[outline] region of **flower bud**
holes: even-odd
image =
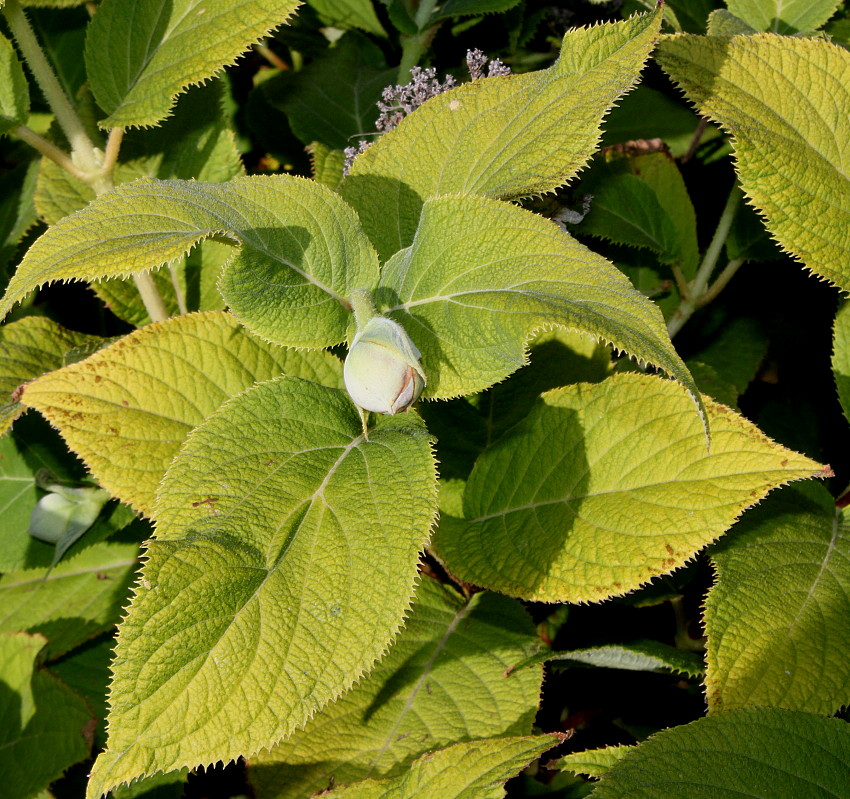
[[[344,365],[344,379],[347,391],[354,402],[364,410],[387,414],[394,414],[407,408],[418,399],[426,383],[425,376],[419,363],[420,354],[402,326],[389,318],[375,316],[355,335]]]

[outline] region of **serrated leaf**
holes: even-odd
[[[730,12],[758,31],[764,31],[782,34],[791,34],[815,30],[823,26],[835,12],[840,4],[840,0],[727,0],[726,4]]]
[[[684,674],[690,677],[700,677],[703,672],[702,659],[694,653],[675,648],[656,641],[649,640],[626,644],[602,645],[584,649],[550,653],[546,659],[550,663],[576,663],[590,666],[631,671],[670,672]]]
[[[61,431],[65,439],[109,493],[150,516],[159,480],[191,430],[216,410],[226,399],[256,383],[285,373],[334,385],[341,383],[341,364],[330,353],[292,350],[271,345],[246,333],[229,313],[209,312],[178,317],[140,329],[81,362],[43,376],[26,387],[21,401],[36,409]]]
[[[592,195],[590,211],[578,227],[579,231],[604,238],[619,244],[648,248],[658,255],[662,263],[679,266],[687,279],[695,277],[699,256],[695,212],[678,167],[666,151],[638,154],[627,151],[620,153],[609,151],[594,165],[581,188]]]
[[[403,630],[385,658],[356,687],[327,707],[302,731],[298,731],[278,746],[251,759],[249,780],[261,799],[305,799],[334,782],[337,786],[370,777],[395,775],[423,752],[464,740],[500,735],[529,734],[540,696],[542,665],[506,677],[506,671],[515,660],[526,656],[538,640],[526,612],[516,601],[496,594],[480,593],[466,601],[451,589],[425,577],[417,590],[417,598]]]
[[[314,180],[335,191],[339,188],[343,178],[345,156],[343,151],[330,148],[318,142],[313,142],[308,148],[310,155],[312,175]]]
[[[838,396],[845,417],[850,423],[850,305],[844,304],[839,310],[835,318],[833,334],[833,345],[832,368]]]
[[[29,108],[29,90],[26,78],[21,64],[10,40],[0,33],[0,135],[27,121]]]
[[[671,344],[659,310],[637,292],[614,266],[573,239],[552,222],[509,204],[479,196],[448,196],[426,201],[413,244],[385,263],[377,293],[378,301],[407,331],[422,354],[422,365],[428,378],[425,397],[444,398],[473,393],[502,380],[526,362],[525,343],[535,329],[558,326],[577,329],[603,339],[645,361],[664,369],[696,393],[693,382]]]
[[[747,197],[766,220],[766,225],[784,249],[802,261],[807,268],[845,290],[850,290],[850,274],[846,266],[850,249],[846,231],[850,228],[850,195],[844,162],[846,155],[844,144],[850,136],[850,122],[842,111],[850,102],[850,54],[841,47],[819,40],[760,34],[728,39],[682,35],[664,38],[655,57],[701,112],[717,122],[733,135],[738,173]]]
[[[22,384],[46,372],[63,367],[67,353],[76,348],[93,345],[103,341],[98,337],[67,330],[48,318],[31,316],[0,327],[0,396],[2,400],[0,407],[0,435],[6,432],[15,420],[25,409],[14,393]]]
[[[691,799],[697,796],[710,796],[714,799],[739,799],[742,795],[759,799],[775,799],[779,797],[805,797],[809,799],[845,799],[848,795],[847,775],[850,770],[850,726],[843,720],[777,709],[754,708],[726,712],[662,731],[633,749],[601,777],[598,787],[592,793],[593,799]]]
[[[771,261],[783,257],[782,252],[770,236],[762,221],[750,206],[741,204],[734,217],[726,242],[726,254],[729,259],[742,259],[746,261]]]
[[[564,770],[597,778],[606,772],[623,757],[635,748],[634,746],[617,745],[591,750],[587,750],[566,755],[551,763],[547,764],[547,768]]]
[[[541,754],[561,742],[563,736],[556,733],[541,736],[517,738],[494,738],[462,743],[423,756],[414,762],[407,773],[399,777],[381,780],[367,780],[350,786],[329,791],[324,794],[329,799],[419,799],[426,796],[444,799],[502,799],[505,795],[503,784]]]
[[[41,635],[30,636],[23,633],[0,633],[0,716],[5,721],[0,727],[0,773],[4,774],[3,795],[9,799],[28,799],[45,788],[70,766],[88,756],[92,742],[85,737],[91,718],[84,701],[46,671],[37,667],[36,659],[45,642]]]
[[[0,579],[0,632],[23,630],[44,635],[48,642],[46,651],[49,658],[55,658],[114,626],[127,599],[128,590],[138,563],[138,543],[131,541],[109,541],[90,547],[73,558],[64,560],[48,573],[40,569],[5,573]]]
[[[377,17],[371,0],[307,0],[307,4],[315,10],[324,24],[345,30],[355,28],[380,36],[387,37],[386,33]]]
[[[383,260],[412,242],[424,200],[447,193],[478,194],[496,198],[511,199],[549,191],[567,182],[584,165],[599,142],[600,122],[619,96],[634,84],[660,27],[661,11],[620,22],[572,31],[565,36],[559,60],[548,70],[471,82],[433,98],[382,137],[355,160],[341,193],[357,209],[364,227]]]
[[[260,89],[268,103],[286,114],[294,134],[306,144],[316,141],[341,150],[353,144],[353,138],[374,133],[378,110],[376,104],[381,98],[382,90],[393,82],[397,70],[388,68],[382,51],[361,34],[349,33],[303,69],[296,72],[283,72],[261,85]]]
[[[850,640],[846,620],[850,614],[850,527],[824,487],[810,484],[784,489],[746,516],[711,553],[718,577],[705,603],[705,627],[708,640],[708,669],[706,677],[706,697],[711,711],[751,705],[762,705],[829,714],[850,702],[850,667],[845,656]]]
[[[263,337],[295,346],[320,348],[343,342],[351,316],[345,298],[352,288],[369,288],[377,282],[377,259],[352,210],[333,192],[314,181],[287,176],[251,176],[220,183],[140,179],[97,198],[91,205],[53,225],[30,249],[10,283],[0,311],[0,317],[31,290],[47,282],[65,279],[96,280],[105,277],[126,276],[168,263],[186,254],[197,242],[222,233],[236,237],[242,245],[240,251],[223,269],[220,288],[234,315]]]
[[[700,423],[680,386],[653,376],[620,373],[599,384],[581,384],[545,393],[534,411],[479,458],[467,484],[463,501],[465,520],[443,516],[431,547],[454,575],[461,580],[523,598],[544,601],[597,601],[632,590],[647,580],[681,566],[704,546],[722,534],[744,509],[758,502],[773,488],[793,480],[824,474],[823,467],[766,439],[758,429],[728,408],[706,401],[712,440],[710,455],[706,451]]]
[[[124,0],[103,0],[89,27],[85,50],[87,72],[97,103],[110,115],[100,123],[103,128],[150,126],[168,116],[176,96],[189,86],[204,82],[226,65],[231,64],[252,44],[286,21],[299,4],[293,0],[139,0],[129,10]]]
[[[442,4],[431,18],[431,22],[442,19],[447,19],[455,17],[472,16],[503,12],[515,7],[521,0],[449,0]]]
[[[286,376],[259,385],[233,398],[194,431],[163,479],[156,503],[157,536],[150,546],[140,585],[119,631],[110,697],[109,739],[106,752],[97,759],[87,794],[93,798],[123,781],[148,774],[254,754],[290,734],[368,671],[399,630],[413,592],[419,553],[428,538],[436,507],[436,476],[429,435],[414,414],[382,418],[366,440],[357,410],[344,392]]]
[[[749,35],[758,32],[746,22],[725,9],[716,9],[708,16],[707,35],[711,36],[728,37],[739,35]]]

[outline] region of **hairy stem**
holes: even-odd
[[[54,71],[50,65],[18,0],[7,0],[2,11],[5,16],[10,29],[26,61],[65,134],[79,165],[83,172],[93,173],[99,170],[100,164],[94,147],[79,117],[59,83]]]
[[[173,265],[169,264],[168,268],[170,273],[171,281],[177,301],[179,313],[182,315],[188,313],[184,295],[179,283],[177,272]]]
[[[77,178],[84,181],[88,178],[88,174],[79,169],[65,152],[51,142],[24,125],[18,125],[8,132],[31,146],[43,155],[56,163],[67,172]]]
[[[377,315],[370,293],[364,289],[355,289],[351,291],[350,302],[353,313],[354,311],[356,326],[358,331],[364,327],[370,319]]]
[[[170,315],[150,272],[148,271],[139,273],[133,275],[134,282],[148,314],[153,322],[158,322],[167,320]]]
[[[700,265],[695,278],[688,285],[687,295],[682,297],[682,301],[668,323],[668,333],[671,338],[679,331],[690,318],[695,310],[716,297],[740,265],[740,262],[729,271],[734,262],[730,262],[718,280],[724,281],[715,292],[714,287],[709,291],[708,285],[720,254],[724,246],[742,195],[740,188],[736,182],[730,193],[722,213],[713,237]]]

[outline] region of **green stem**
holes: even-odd
[[[419,63],[420,59],[430,45],[440,24],[429,25],[438,0],[421,0],[414,17],[414,21],[417,28],[417,33],[411,36],[402,36],[402,55],[397,78],[398,84],[403,85],[410,81],[410,70]]]
[[[24,125],[19,125],[9,130],[10,134],[15,136],[31,146],[43,155],[53,161],[67,172],[82,181],[86,181],[89,176],[77,167],[66,153],[51,142]]]
[[[133,275],[133,279],[146,310],[153,323],[167,320],[170,316],[159,291],[150,272],[147,271],[138,273]]]
[[[84,172],[91,173],[97,172],[101,165],[92,143],[80,119],[62,88],[40,45],[18,0],[7,0],[2,10],[6,18],[10,29],[37,82],[55,115],[66,136],[79,165]]]
[[[671,338],[676,335],[697,309],[716,296],[740,265],[740,262],[730,272],[729,268],[733,262],[723,271],[724,281],[716,291],[707,288],[711,277],[728,236],[730,228],[742,196],[740,188],[736,183],[729,195],[711,242],[698,269],[696,276],[688,285],[688,296],[683,296],[680,305],[668,323],[668,333]],[[706,296],[711,296],[707,301]]]
[[[371,319],[377,315],[370,293],[366,290],[362,289],[355,289],[351,292],[350,301],[351,307],[354,313],[357,330],[361,330],[368,322]]]

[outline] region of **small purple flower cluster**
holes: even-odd
[[[438,79],[434,68],[422,68],[417,66],[411,69],[411,79],[407,84],[388,86],[382,91],[382,98],[377,104],[380,114],[376,122],[376,136],[388,132],[396,127],[404,118],[422,105],[427,100],[457,86],[455,79],[449,75],[442,82]],[[485,77],[484,68],[489,63],[486,77],[502,76],[511,74],[511,70],[498,59],[489,60],[483,52],[477,49],[468,51],[466,60],[471,79],[476,80]],[[352,146],[345,149],[345,162],[343,174],[347,176],[355,158],[369,147],[372,142],[360,138],[356,147]]]

